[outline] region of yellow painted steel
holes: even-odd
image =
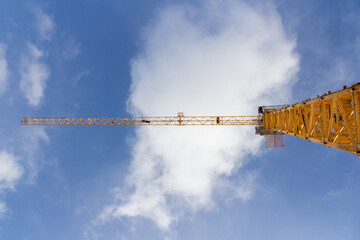
[[[177,116],[169,117],[49,117],[27,118],[22,118],[22,124],[25,125],[170,125],[174,126],[199,125],[262,125],[262,118],[258,116],[184,116],[182,113]]]
[[[360,84],[354,84],[349,88],[345,86],[342,90],[332,93],[325,94],[314,99],[310,99],[285,108],[265,111],[263,121],[265,130],[270,131],[275,131],[300,138],[351,153],[360,155],[360,139],[359,124]]]
[[[284,135],[282,134],[273,134],[269,135],[266,135],[266,148],[283,148],[285,147],[284,142]]]
[[[267,106],[259,107],[259,116],[185,116],[180,112],[178,116],[160,117],[46,117],[22,118],[22,125],[138,125],[155,125],[188,126],[192,125],[197,126],[212,126],[217,125],[221,126],[230,125],[255,125],[257,134],[262,135],[266,135],[266,147],[271,148],[285,147],[282,134],[292,135],[293,136],[358,155],[360,157],[360,131],[359,127],[360,111],[360,82],[348,88],[344,86],[343,90],[332,93],[325,94],[314,99],[310,99],[293,105],[271,106]]]

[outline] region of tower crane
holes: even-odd
[[[360,156],[360,131],[359,127],[360,109],[360,83],[355,83],[351,87],[343,86],[342,90],[334,92],[329,91],[327,94],[319,95],[315,98],[310,98],[301,102],[290,105],[262,106],[258,107],[258,116],[186,116],[181,112],[177,116],[163,117],[26,117],[22,118],[22,125],[127,125],[144,126],[157,125],[180,126],[187,126],[191,125],[202,126],[206,125],[217,126],[254,125],[256,134],[266,136],[266,148],[280,148],[284,147],[284,134],[289,135],[323,145],[330,148],[334,148]]]

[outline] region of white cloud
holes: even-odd
[[[83,234],[85,239],[88,240],[97,240],[101,239],[101,235],[96,232],[93,228],[89,227],[87,227],[84,232],[84,234]]]
[[[30,183],[34,183],[42,164],[42,158],[41,153],[39,150],[41,143],[48,143],[50,140],[43,127],[39,126],[25,126],[27,127],[17,134],[17,139],[20,139],[18,151],[21,157],[24,161],[24,166],[26,170],[26,181]]]
[[[64,51],[63,49],[63,54],[64,58],[69,60],[72,59],[76,58],[80,52],[80,44],[73,39],[71,37],[67,42],[66,40]]]
[[[53,20],[53,17],[46,14],[38,7],[33,7],[33,11],[35,15],[36,19],[36,26],[39,33],[40,38],[43,40],[51,41],[52,34],[54,30],[55,26],[55,24]]]
[[[338,197],[342,195],[346,192],[346,189],[340,189],[342,190],[332,191],[328,192],[327,195],[329,197]]]
[[[8,76],[8,68],[6,58],[5,59],[6,53],[6,45],[0,42],[0,97],[5,91],[7,86]]]
[[[196,7],[189,5],[169,6],[161,11],[157,21],[147,28],[144,40],[144,49],[132,62],[132,85],[129,100],[129,111],[134,115],[156,116],[160,115],[175,115],[179,111],[184,111],[186,115],[240,115],[257,114],[257,107],[261,105],[282,103],[288,101],[290,85],[294,83],[298,67],[298,58],[294,51],[296,43],[285,34],[279,16],[272,6],[260,7],[237,1],[208,0]],[[238,169],[245,164],[247,156],[258,152],[262,141],[261,137],[255,136],[253,127],[141,127],[136,130],[136,141],[132,150],[132,161],[129,174],[127,178],[128,192],[121,200],[106,208],[99,218],[105,221],[115,217],[144,217],[152,220],[162,229],[168,229],[184,210],[211,209],[215,204],[213,196],[216,186],[224,186],[221,181],[237,173]],[[250,175],[243,180],[233,195],[244,200],[250,199],[252,195],[254,177]]]
[[[14,191],[20,179],[22,183],[34,184],[39,171],[43,163],[41,151],[39,153],[40,143],[43,142],[49,142],[49,137],[41,126],[28,126],[13,134],[7,134],[5,138],[1,138],[0,145],[4,145],[7,149],[11,149],[12,154],[7,150],[0,151],[0,196],[4,196],[6,193],[5,189]],[[2,218],[7,211],[6,203],[0,197],[0,218]]]
[[[39,105],[40,101],[44,94],[44,91],[46,86],[46,82],[50,76],[50,72],[49,68],[45,64],[40,61],[40,58],[45,54],[34,45],[28,42],[28,50],[29,50],[28,54],[23,55],[21,59],[20,70],[20,74],[21,78],[20,83],[20,88],[24,95],[30,105],[35,106]]]
[[[4,214],[7,212],[7,208],[5,203],[0,201],[0,219],[3,218]]]
[[[79,81],[83,78],[89,75],[90,73],[90,71],[89,70],[86,70],[82,71],[76,74],[72,79],[73,86],[77,86]]]
[[[23,169],[18,162],[18,158],[11,154],[6,151],[1,151],[0,154],[0,191],[4,189],[9,189],[13,190],[15,185],[19,179],[20,179],[23,174],[24,170]]]

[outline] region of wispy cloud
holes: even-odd
[[[23,161],[24,168],[26,169],[26,181],[29,183],[34,183],[40,169],[42,165],[42,158],[40,150],[40,145],[43,143],[49,143],[50,139],[43,127],[37,126],[27,126],[27,129],[22,129],[22,131],[17,134],[16,138],[21,140],[17,141],[19,146],[17,149],[19,155]]]
[[[34,183],[37,175],[42,164],[41,158],[42,160],[41,154],[39,151],[41,143],[45,143],[49,142],[49,138],[43,127],[37,126],[38,127],[27,126],[27,127],[8,135],[7,141],[1,143],[6,149],[0,151],[0,193],[4,190],[14,190],[20,178],[24,178],[26,183]]]
[[[144,35],[143,51],[131,63],[132,85],[129,100],[129,111],[134,115],[176,115],[176,111],[184,111],[186,115],[247,114],[255,114],[258,105],[286,102],[289,96],[290,87],[298,70],[298,58],[294,51],[296,45],[294,39],[289,39],[283,29],[280,17],[272,6],[255,7],[243,2],[210,0],[202,2],[201,6],[183,5],[169,6],[162,10],[157,20],[149,26]],[[141,127],[136,130],[136,141],[132,150],[132,161],[127,181],[127,190],[120,200],[107,207],[99,218],[104,221],[114,218],[127,217],[144,217],[152,220],[162,229],[166,229],[186,210],[210,209],[216,204],[213,197],[214,191],[221,181],[236,173],[244,165],[249,154],[258,154],[262,139],[255,136],[253,127]],[[234,195],[246,201],[251,198],[254,176],[250,176],[243,181]]]
[[[101,235],[94,230],[93,228],[89,227],[87,227],[84,232],[83,234],[85,239],[86,240],[97,240],[101,239]]]
[[[1,150],[3,151],[0,151],[0,191],[1,195],[3,195],[5,190],[15,190],[15,186],[23,175],[24,174],[24,170],[22,166],[20,165],[19,161],[19,157],[16,156],[12,154],[5,150]],[[5,202],[1,200],[0,201],[0,219],[3,218],[5,214],[8,210]]]
[[[20,83],[20,88],[24,95],[30,105],[35,106],[39,105],[40,101],[44,94],[44,91],[46,87],[46,82],[50,75],[50,71],[46,64],[42,63],[40,60],[44,53],[34,45],[28,42],[28,53],[23,55],[21,59],[20,68],[20,74],[21,78]]]
[[[345,188],[342,189],[330,191],[320,196],[316,197],[316,199],[321,200],[325,200],[325,201],[337,199],[342,197],[347,191],[347,189]]]
[[[72,78],[72,82],[73,86],[77,86],[79,81],[83,78],[89,75],[90,73],[90,71],[89,70],[85,70],[83,71],[82,71],[78,73]]]
[[[0,152],[0,191],[7,189],[13,190],[15,185],[19,179],[20,179],[23,174],[24,170],[18,162],[19,159],[15,156],[4,150]]]
[[[8,69],[6,57],[6,45],[0,42],[0,97],[5,91],[7,86],[8,76]]]
[[[327,196],[332,197],[338,197],[342,195],[346,192],[346,189],[340,189],[342,190],[331,191],[327,193]]]
[[[48,41],[51,41],[52,35],[53,32],[55,28],[55,24],[52,16],[50,16],[46,14],[38,7],[33,7],[32,9],[34,13],[36,20],[36,24],[37,30],[39,34],[40,39]]]
[[[29,126],[18,131],[13,132],[9,134],[5,133],[7,137],[5,138],[0,138],[0,145],[4,146],[4,150],[0,150],[0,217],[1,219],[8,210],[5,201],[2,199],[8,190],[15,191],[17,185],[22,183],[29,184],[34,184],[39,171],[44,163],[40,150],[39,152],[41,143],[48,142],[50,139],[42,127],[33,127]],[[3,131],[0,136],[4,136]]]
[[[66,41],[64,51],[63,49],[63,54],[64,58],[69,60],[72,59],[76,58],[80,52],[80,44],[77,42],[72,38],[71,38]]]
[[[7,212],[7,208],[5,203],[0,201],[0,219],[3,218],[4,214]]]

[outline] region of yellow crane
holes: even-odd
[[[172,117],[42,117],[22,118],[22,125],[140,125],[144,126],[153,125],[169,125],[174,126],[203,125],[219,126],[250,125],[254,125],[256,130],[256,134],[266,136],[266,146],[269,148],[279,148],[284,147],[284,134],[293,136],[351,153],[360,156],[360,131],[359,127],[360,97],[360,83],[355,83],[351,87],[343,86],[342,90],[332,93],[330,90],[327,94],[319,95],[313,99],[310,98],[299,103],[288,105],[264,106],[258,107],[258,116],[186,116],[182,113]]]

